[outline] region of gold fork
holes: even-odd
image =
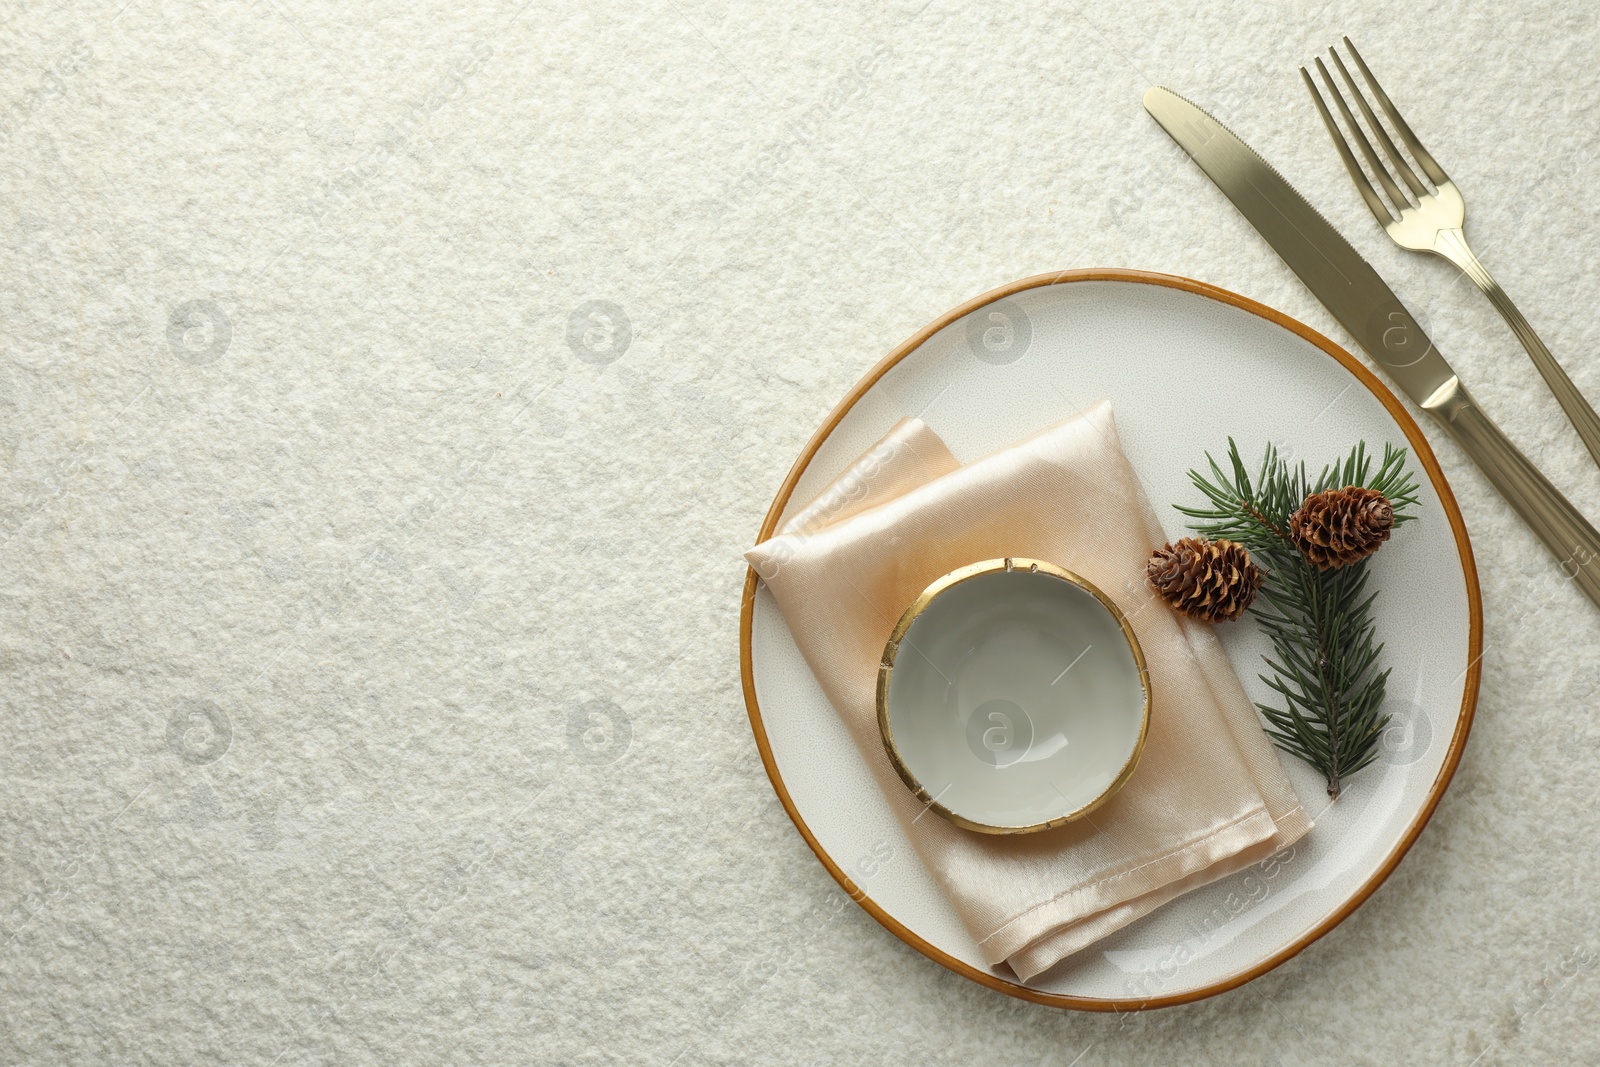
[[[1337,51],[1328,49],[1333,61],[1394,171],[1385,168],[1320,57],[1314,61],[1356,144],[1389,199],[1387,204],[1367,179],[1306,68],[1299,70],[1354,184],[1381,225],[1398,245],[1409,250],[1431,252],[1452,262],[1484,292],[1513,330],[1593,457],[1600,464],[1600,419],[1536,333],[1470,248],[1464,234],[1464,203],[1460,192],[1402,118],[1347,36],[1342,40],[1372,94],[1433,188],[1429,189],[1405,159],[1356,84]],[[1404,189],[1395,181],[1394,173],[1406,184]]]

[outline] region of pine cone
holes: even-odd
[[[1357,562],[1376,551],[1390,537],[1394,522],[1393,506],[1385,495],[1358,485],[1311,494],[1290,518],[1290,535],[1307,560],[1320,570],[1336,569]]]
[[[1208,622],[1237,620],[1251,604],[1261,583],[1261,574],[1244,545],[1224,540],[1212,541],[1196,538],[1185,538],[1154,551],[1147,562],[1147,579],[1152,589],[1169,605],[1189,617]]]

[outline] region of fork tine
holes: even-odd
[[[1424,147],[1394,106],[1365,63],[1348,36],[1342,38],[1346,47],[1378,101],[1379,105],[1394,125],[1402,140],[1430,179],[1438,186],[1451,180]]]
[[[1403,181],[1419,199],[1429,193],[1396,146],[1383,126],[1374,114],[1364,95],[1358,87],[1336,51],[1330,47],[1329,53],[1356,101],[1371,130]]]
[[[1322,79],[1343,117],[1353,139],[1394,206],[1396,220],[1407,209],[1413,206],[1409,200],[1385,168],[1347,104],[1320,57],[1315,60]]]
[[[1336,148],[1354,184],[1380,223],[1386,225],[1397,220],[1366,177],[1306,68],[1301,66],[1300,72]]]

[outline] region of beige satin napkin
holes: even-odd
[[[745,555],[770,590],[807,662],[847,727],[913,845],[992,965],[1007,964],[1024,981],[1183,893],[1256,863],[1303,835],[1311,826],[1221,646],[1208,628],[1174,614],[1144,586],[1145,559],[1166,537],[1122,451],[1109,402],[1103,402],[1021,443],[962,467],[935,434],[917,419],[904,420],[771,538]],[[1061,828],[1024,835],[993,836],[960,829],[924,808],[890,768],[875,720],[875,684],[882,650],[901,612],[936,578],[970,562],[1007,556],[1037,557],[1070,568],[1101,588],[1130,619],[1145,655],[1152,683],[1151,724],[1141,763],[1125,787],[1092,815]]]

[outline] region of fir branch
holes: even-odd
[[[1259,600],[1252,610],[1274,650],[1265,660],[1273,675],[1260,677],[1281,699],[1281,707],[1257,704],[1268,724],[1268,732],[1278,746],[1315,767],[1326,776],[1328,795],[1337,800],[1343,781],[1374,761],[1388,716],[1382,713],[1389,670],[1376,668],[1384,646],[1376,640],[1372,609],[1377,593],[1368,589],[1367,559],[1334,570],[1320,571],[1306,560],[1289,536],[1289,518],[1310,493],[1357,485],[1382,493],[1393,505],[1395,527],[1413,519],[1419,488],[1406,466],[1406,450],[1387,445],[1376,469],[1364,443],[1358,444],[1342,462],[1327,466],[1313,482],[1302,464],[1292,467],[1269,444],[1254,480],[1249,476],[1234,441],[1229,437],[1227,471],[1208,453],[1209,475],[1190,470],[1191,481],[1210,503],[1207,507],[1178,507],[1196,532],[1207,538],[1233,540],[1246,546],[1264,574]]]

